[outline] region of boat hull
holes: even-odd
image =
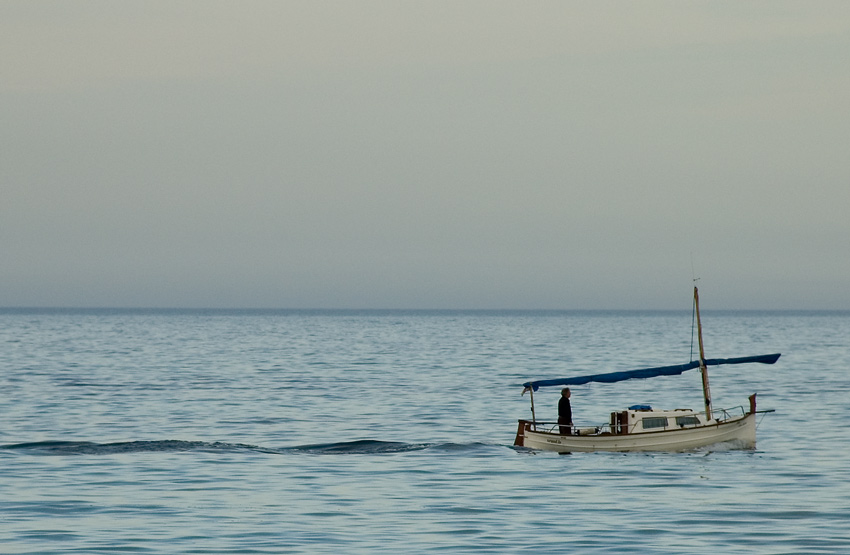
[[[722,443],[732,443],[736,448],[747,449],[755,448],[756,438],[756,422],[754,413],[749,413],[740,417],[710,424],[689,428],[627,434],[560,435],[552,432],[536,431],[533,422],[525,420],[520,420],[515,444],[526,448],[564,453],[606,451],[620,452],[641,451],[682,451]]]

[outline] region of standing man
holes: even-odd
[[[561,392],[561,397],[558,406],[558,422],[560,426],[560,435],[571,435],[571,428],[573,424],[572,417],[570,399],[570,388],[564,388]]]

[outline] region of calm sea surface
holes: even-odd
[[[710,374],[715,408],[733,408],[757,391],[760,408],[777,410],[761,419],[756,450],[704,449],[686,453],[560,455],[512,448],[517,419],[530,417],[529,400],[515,384],[529,380],[688,362],[691,358],[691,313],[495,312],[282,312],[42,311],[4,310],[0,320],[0,553],[634,553],[847,554],[850,544],[850,313],[704,313],[703,320],[707,357],[729,357],[782,352],[778,364],[711,367]],[[690,371],[679,377],[573,387],[572,408],[577,425],[606,423],[610,411],[641,402],[662,408],[702,408],[699,373]],[[536,393],[537,418],[555,419],[558,391],[554,388]]]

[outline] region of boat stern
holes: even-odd
[[[518,426],[514,444],[515,446],[524,447],[525,431],[530,428],[531,422],[526,420],[518,420]]]

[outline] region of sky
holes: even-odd
[[[850,2],[724,1],[372,1],[4,1],[0,5],[0,307],[582,309],[690,309],[693,279],[697,277],[704,309],[850,309]]]

